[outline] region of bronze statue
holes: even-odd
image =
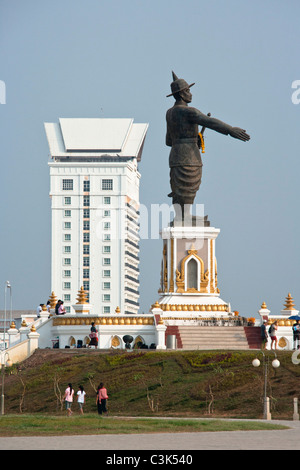
[[[202,134],[206,127],[223,134],[228,135],[243,141],[248,141],[250,138],[246,131],[237,127],[233,127],[219,120],[204,114],[197,109],[188,105],[192,100],[192,95],[190,89],[195,83],[189,85],[185,80],[179,79],[173,71],[173,81],[171,84],[171,92],[168,96],[174,96],[175,100],[174,106],[167,111],[166,116],[167,126],[166,145],[172,147],[169,157],[171,193],[167,196],[172,197],[173,205],[178,207],[183,218],[185,214],[189,214],[191,205],[193,204],[196,194],[201,184],[202,170],[202,162],[200,150],[199,135],[198,125],[203,125]]]

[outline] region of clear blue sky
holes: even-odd
[[[292,82],[300,79],[299,55],[300,33],[300,4],[298,0],[252,0],[174,1],[156,0],[0,0],[0,79],[6,84],[6,104],[0,104],[0,146],[1,164],[0,183],[1,219],[0,242],[0,310],[4,305],[4,285],[7,278],[13,285],[13,307],[17,309],[34,308],[50,296],[50,215],[48,149],[43,122],[57,122],[59,117],[132,117],[137,122],[149,122],[149,128],[140,169],[142,175],[140,197],[144,205],[168,203],[169,182],[168,149],[165,145],[165,112],[174,102],[165,96],[170,92],[171,71],[195,85],[192,89],[194,106],[230,124],[245,128],[252,136],[248,144],[210,131],[206,131],[206,152],[204,156],[203,182],[195,202],[203,205],[212,225],[221,229],[217,242],[218,277],[221,297],[244,316],[256,316],[263,300],[273,313],[279,313],[289,291],[300,309],[300,251],[299,188],[300,106],[292,103]],[[141,311],[146,312],[158,297],[162,241],[141,240]]]

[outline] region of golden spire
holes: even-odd
[[[83,287],[84,286],[82,286],[79,291],[78,294],[77,300],[77,304],[86,304],[87,302],[87,296]]]
[[[57,302],[57,298],[54,293],[54,292],[53,290],[49,298],[50,304],[50,308],[53,309],[55,308]]]
[[[286,301],[284,305],[285,307],[284,311],[285,310],[295,310],[294,305],[295,307],[293,300],[293,299],[290,293],[289,293],[287,297],[286,296]]]

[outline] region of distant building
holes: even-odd
[[[67,312],[74,313],[72,306],[76,301],[77,293],[82,285],[85,289],[94,314],[103,313],[113,313],[118,306],[122,313],[138,314],[139,303],[139,180],[138,163],[141,159],[148,124],[135,124],[132,119],[87,119],[59,119],[59,123],[44,123],[51,156],[50,167],[50,190],[52,221],[51,289],[59,299],[63,300]]]

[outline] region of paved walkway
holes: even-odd
[[[137,434],[72,436],[58,437],[16,437],[0,438],[0,450],[78,450],[133,451],[146,450],[155,453],[160,450],[172,450],[176,452],[184,450],[300,450],[300,421],[278,421],[272,420],[272,423],[283,424],[291,428],[286,430],[266,431],[245,431],[182,433]],[[117,454],[122,456],[122,451]],[[136,451],[131,453],[136,456]]]

